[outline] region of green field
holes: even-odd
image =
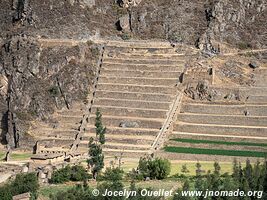
[[[193,148],[179,147],[168,146],[163,149],[167,152],[178,153],[197,154],[215,155],[232,156],[251,157],[266,157],[267,153],[266,152],[250,151],[231,150],[212,149]]]
[[[31,159],[29,158],[33,155],[30,153],[17,153],[13,152],[15,153],[11,153],[11,161],[14,160],[16,161],[21,160],[26,160]],[[3,160],[5,158],[5,154],[7,153],[4,152],[0,152],[0,160]]]
[[[67,190],[72,188],[73,187],[75,186],[73,185],[61,184],[59,185],[53,185],[45,186],[40,188],[39,193],[42,196],[49,197],[50,195],[54,195],[59,192],[62,192],[67,191]]]
[[[205,140],[186,139],[182,138],[174,138],[176,139],[172,139],[170,140],[184,143],[203,144],[213,144],[226,145],[230,145],[247,146],[252,146],[267,147],[267,144],[263,143],[259,143],[243,142],[233,142],[221,141]]]

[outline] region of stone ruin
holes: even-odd
[[[117,2],[119,3],[119,5],[125,8],[130,8],[128,7],[136,6],[141,3],[142,0],[121,0]]]

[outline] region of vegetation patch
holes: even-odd
[[[178,147],[168,146],[163,149],[167,152],[178,153],[198,154],[214,155],[233,156],[252,157],[266,157],[266,153],[264,152],[252,151],[248,151],[230,150],[210,149],[194,148]]]
[[[174,138],[176,139],[171,139],[171,140],[184,143],[202,144],[214,144],[225,145],[229,145],[246,146],[252,146],[267,147],[267,144],[263,143],[259,143],[243,142],[233,142],[221,141],[205,140],[186,139],[182,138]]]
[[[77,166],[69,167],[71,166],[67,166],[64,168],[60,169],[53,172],[50,182],[58,184],[58,183],[62,183],[70,181],[84,181],[88,179],[89,178],[89,174],[86,171],[82,166]]]
[[[20,174],[16,175],[16,178],[11,182],[4,185],[0,187],[0,199],[3,200],[11,200],[13,196],[24,193],[29,192],[30,192],[31,196],[31,199],[33,200],[37,199],[37,190],[39,189],[39,185],[37,175],[34,173],[29,173],[27,174]]]

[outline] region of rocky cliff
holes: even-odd
[[[77,40],[103,37],[128,39],[132,37],[136,39],[165,39],[175,42],[193,45],[208,52],[219,53],[222,49],[222,44],[242,49],[249,48],[265,48],[267,43],[266,38],[267,25],[265,21],[267,17],[265,0],[219,0],[215,1],[209,0],[137,0],[133,1],[123,0],[44,0],[40,1],[24,0],[1,0],[0,13],[0,98],[1,137],[2,143],[8,143],[13,147],[19,147],[23,143],[31,140],[27,133],[32,121],[37,120],[49,121],[49,116],[56,110],[73,105],[72,102],[85,100],[95,72],[94,66],[98,55],[98,47],[90,43],[82,43],[71,46],[44,46],[39,42],[39,38],[75,39]]]

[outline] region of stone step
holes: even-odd
[[[128,53],[143,54],[156,54],[154,55],[161,54],[169,54],[173,55],[173,54],[177,55],[176,49],[172,48],[158,48],[140,47],[133,47],[135,48],[129,47],[122,47],[110,46],[106,46],[105,49],[105,57],[117,56],[116,55],[116,53],[120,54],[123,53],[130,54]],[[196,53],[191,53],[194,54]]]
[[[75,136],[78,132],[78,130],[66,130],[50,129],[38,129],[38,133],[35,135],[39,137],[39,136],[44,137],[42,136],[49,137],[57,137],[59,138],[64,137]]]
[[[140,108],[142,109],[132,108],[117,107],[107,106],[99,106],[95,105],[92,114],[93,112],[93,116],[96,111],[96,109],[98,106],[103,116],[109,115],[107,116],[120,116],[142,118],[155,118],[164,119],[166,116],[167,110],[156,110],[148,109]]]
[[[105,149],[106,148],[110,148],[119,150],[123,151],[124,150],[149,150],[150,146],[148,145],[134,144],[130,144],[118,142],[109,142],[105,144],[103,148]],[[84,142],[83,142],[79,144],[79,148],[83,148],[83,149],[87,148],[88,150],[88,144]]]
[[[147,135],[141,134],[143,135],[138,135],[134,134],[136,135],[129,134],[127,135],[119,133],[115,134],[107,133],[105,133],[105,137],[109,139],[130,139],[137,140],[135,139],[140,140],[149,141],[150,144],[150,141],[155,141],[153,140],[157,137],[154,135]],[[94,138],[96,137],[96,133],[94,132],[87,132],[83,135],[82,140],[85,141],[90,141],[88,140],[92,137]],[[93,128],[92,130],[94,131]]]
[[[99,83],[106,83],[125,84],[135,84],[144,85],[167,86],[174,86],[179,82],[179,78],[153,78],[135,77],[125,77],[107,76],[103,77],[103,75],[99,80],[98,84]]]
[[[267,94],[267,87],[251,87],[253,88],[249,88],[246,92],[245,94],[249,96],[259,96],[263,94]]]
[[[112,158],[117,157],[117,158],[122,156],[123,158],[127,157],[128,158],[137,158],[144,157],[148,155],[148,150],[130,150],[124,149],[123,151],[119,149],[109,148],[104,148],[103,151],[106,157],[107,156],[112,156]]]
[[[267,149],[267,148],[263,147],[253,146],[246,146],[234,145],[230,145],[212,144],[208,144],[202,143],[198,144],[182,142],[172,141],[173,140],[169,141],[168,142],[166,145],[171,146],[180,147],[195,148],[212,149],[232,150],[252,151],[258,151],[265,152]]]
[[[144,145],[138,144],[140,145],[134,144],[127,144],[116,142],[117,143],[113,142],[111,144],[111,142],[109,143],[104,145],[104,148],[107,148],[120,149],[121,151],[126,150],[149,150],[151,146],[149,145]]]
[[[138,71],[115,70],[111,70],[103,69],[100,74],[100,79],[99,79],[100,81],[102,77],[115,77],[119,78],[123,77],[128,78],[126,77],[134,78],[132,77],[152,78],[174,78],[178,79],[180,77],[181,73],[182,72],[176,71]]]
[[[99,83],[97,89],[100,90],[104,90],[113,91],[111,90],[126,92],[137,92],[144,93],[148,92],[153,93],[171,94],[174,92],[174,87],[154,86],[141,85],[125,84],[105,84],[101,83],[100,85]]]
[[[121,107],[134,108],[154,109],[167,110],[169,109],[170,104],[171,103],[167,102],[147,101],[122,99],[104,98],[96,98],[94,101],[94,107],[109,106]]]
[[[59,123],[57,127],[58,130],[62,129],[77,130],[80,124],[80,122],[74,122],[76,123],[72,122],[67,122],[65,121],[64,123],[60,122]]]
[[[60,123],[58,124],[69,123],[75,123],[73,124],[80,123],[82,120],[82,116],[75,116],[61,115],[63,116],[58,116],[54,118]]]
[[[106,135],[123,135],[126,137],[131,136],[135,137],[136,136],[142,136],[146,137],[148,136],[155,137],[158,135],[159,131],[159,129],[137,128],[128,128],[116,127],[108,126],[106,130]],[[95,133],[95,127],[91,125],[88,125],[86,133]],[[85,135],[86,137],[86,134]]]
[[[170,102],[173,100],[173,96],[167,94],[157,93],[159,94],[148,92],[141,93],[137,92],[127,92],[129,91],[122,92],[124,91],[100,90],[98,89],[96,92],[96,97],[107,98],[121,99],[132,100],[148,101],[163,102]]]
[[[172,71],[177,71],[182,72],[184,69],[184,63],[178,64],[177,62],[177,66],[167,65],[146,65],[138,64],[140,65],[132,64],[128,64],[119,63],[115,64],[104,64],[102,67],[102,69],[109,70],[117,70],[126,71],[124,70],[131,71],[152,71],[150,72],[157,71],[167,71],[165,72]]]
[[[209,114],[215,114],[220,115],[218,114],[227,115],[238,115],[245,116],[245,113],[249,113],[249,115],[254,116],[267,116],[267,105],[252,105],[244,104],[240,105],[236,104],[225,105],[219,104],[211,104],[191,103],[187,103],[182,105],[180,113],[190,113]]]
[[[249,97],[246,102],[252,104],[266,104],[267,106],[267,95],[265,96],[249,96]]]
[[[110,48],[157,48],[159,49],[172,48],[170,43],[167,41],[160,41],[142,40],[132,40],[126,41],[114,40],[110,40],[109,42],[108,40],[107,47]]]
[[[210,88],[217,91],[215,92],[218,92],[216,93],[225,95],[234,93],[239,91],[246,96],[259,96],[267,93],[267,87],[239,87],[241,88],[233,87],[220,87],[214,86]],[[224,97],[223,95],[222,98]]]
[[[84,104],[84,108],[82,109],[68,110],[58,111],[57,114],[60,115],[65,115],[78,116],[82,116],[85,111],[86,106]]]
[[[196,133],[211,134],[218,135],[216,134],[223,135],[229,135],[246,136],[265,137],[267,137],[267,128],[261,127],[236,126],[224,125],[220,125],[202,124],[186,123],[182,123],[178,124],[178,123],[174,125],[174,131],[181,132]]]
[[[175,52],[165,53],[157,53],[157,51],[155,52],[150,52],[147,50],[142,51],[144,52],[137,51],[139,50],[135,51],[129,50],[129,52],[125,51],[123,52],[119,52],[115,50],[109,50],[111,51],[107,51],[104,56],[104,59],[107,58],[131,59],[147,59],[164,60],[168,59],[178,61],[185,61],[186,56],[184,55],[179,54]]]
[[[246,136],[228,135],[223,135],[215,134],[217,135],[211,134],[192,133],[182,132],[177,132],[173,131],[171,135],[169,137],[170,139],[179,138],[191,139],[202,140],[221,141],[241,142],[245,142],[260,143],[267,143],[267,137],[252,137]]]
[[[248,116],[228,115],[213,115],[200,114],[184,113],[180,113],[177,120],[183,122],[193,123],[202,124],[210,124],[227,125],[231,125],[250,126],[260,126],[267,127],[267,117],[258,117]]]
[[[127,137],[123,135],[116,135],[114,136],[108,135],[107,134],[105,138],[106,140],[105,144],[116,143],[128,144],[149,145],[149,146],[152,145],[155,138],[149,139],[148,139],[144,137],[140,137],[138,138],[137,136],[131,137]],[[85,138],[84,136],[81,143],[84,144],[88,145],[90,137],[96,138],[94,133],[88,133]]]
[[[54,138],[50,139],[48,138],[46,139],[41,139],[43,140],[39,141],[39,145],[44,147],[50,149],[54,147],[56,147],[69,148],[72,144],[74,142],[74,138],[72,139],[64,139]]]
[[[107,116],[102,116],[102,120],[103,124],[107,127],[111,126],[114,127],[120,127],[120,124],[122,127],[122,124],[126,124],[125,126],[129,128],[145,128],[160,129],[162,125],[164,120],[148,118],[138,118],[119,116],[109,116],[105,115]],[[93,117],[90,117],[90,123],[93,124],[94,124],[95,120],[95,116],[91,116]]]
[[[107,64],[105,63],[114,64],[120,63],[131,64],[150,64],[171,65],[175,65],[181,64],[181,61],[177,61],[168,59],[157,59],[159,60],[153,59],[147,59],[141,58],[143,59],[138,59],[120,58],[112,58],[108,57],[103,60],[103,65]]]

